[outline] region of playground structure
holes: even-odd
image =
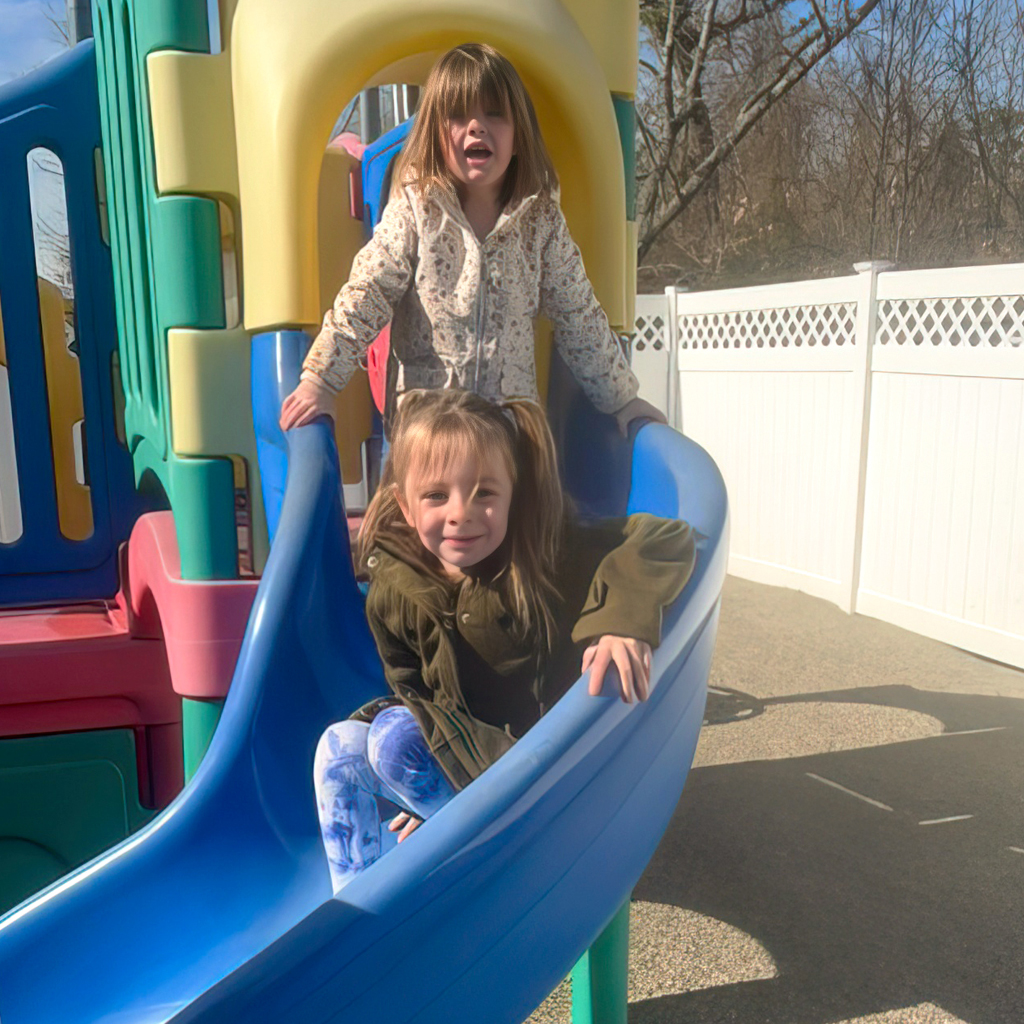
[[[623,1012],[622,976],[599,951],[622,941],[622,907],[673,811],[697,738],[725,561],[726,499],[713,463],[667,428],[647,427],[629,444],[576,394],[539,328],[538,379],[547,394],[570,490],[591,511],[645,510],[687,518],[702,533],[697,574],[668,616],[651,700],[639,709],[588,698],[579,684],[515,749],[419,832],[332,901],[312,803],[310,764],[321,729],[385,687],[351,572],[341,482],[347,500],[366,495],[361,447],[372,430],[372,399],[363,374],[339,395],[334,436],[320,423],[283,437],[275,424],[281,398],[295,383],[302,354],[365,236],[364,220],[375,222],[395,136],[362,153],[328,142],[339,111],[368,84],[421,81],[439,52],[469,38],[492,42],[512,58],[529,88],[562,182],[563,206],[598,296],[619,330],[633,320],[632,101],[636,70],[636,8],[620,0],[442,3],[225,0],[220,11],[221,52],[210,53],[205,2],[104,0],[94,5],[95,39],[0,94],[0,181],[12,188],[0,214],[0,299],[3,315],[0,433],[0,527],[0,808],[9,905],[77,866],[0,922],[0,1014],[5,1024],[55,1020],[374,1020],[395,977],[415,992],[393,1020],[522,1020],[612,921],[618,921],[576,970],[577,1019]],[[78,355],[70,355],[36,274],[24,159],[33,147],[49,148],[65,166]],[[424,940],[447,952],[443,961],[415,962]],[[56,956],[62,964],[62,985],[41,983]]]

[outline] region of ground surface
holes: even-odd
[[[657,853],[633,894],[629,1024],[1024,1024],[1024,674],[801,594],[729,578],[725,590],[705,727],[682,800]],[[538,1010],[530,1024],[562,1024],[572,1018],[564,988]]]

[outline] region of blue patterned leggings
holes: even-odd
[[[335,893],[395,845],[395,835],[383,828],[376,797],[383,797],[425,820],[453,797],[456,793],[431,753],[413,715],[403,706],[391,706],[378,713],[371,724],[348,720],[330,725],[320,739],[315,756],[314,778],[320,825]]]

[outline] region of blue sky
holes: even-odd
[[[45,17],[46,9],[60,14],[64,9],[64,0],[0,0],[0,84],[31,70],[62,51],[62,44],[57,40],[55,31]],[[791,9],[792,14],[798,15],[809,12],[810,4],[797,0]]]
[[[65,48],[57,39],[55,31],[45,18],[45,11],[49,8],[45,0],[0,0],[0,84],[28,71],[61,52]],[[59,12],[64,9],[61,0],[56,0],[51,9]]]
[[[46,19],[46,12],[50,11],[57,15],[63,15],[66,0],[0,0],[0,84],[27,72],[63,51],[64,47],[57,37],[55,29]],[[211,33],[216,34],[216,0],[207,0],[210,11]]]

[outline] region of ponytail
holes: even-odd
[[[509,571],[513,602],[521,608],[520,617],[541,630],[549,650],[553,647],[556,637],[556,618],[551,607],[561,599],[552,575],[557,564],[564,530],[566,501],[558,473],[555,447],[545,413],[537,403],[529,400],[512,400],[505,404],[516,424],[516,458],[518,469],[509,529],[511,540]]]

